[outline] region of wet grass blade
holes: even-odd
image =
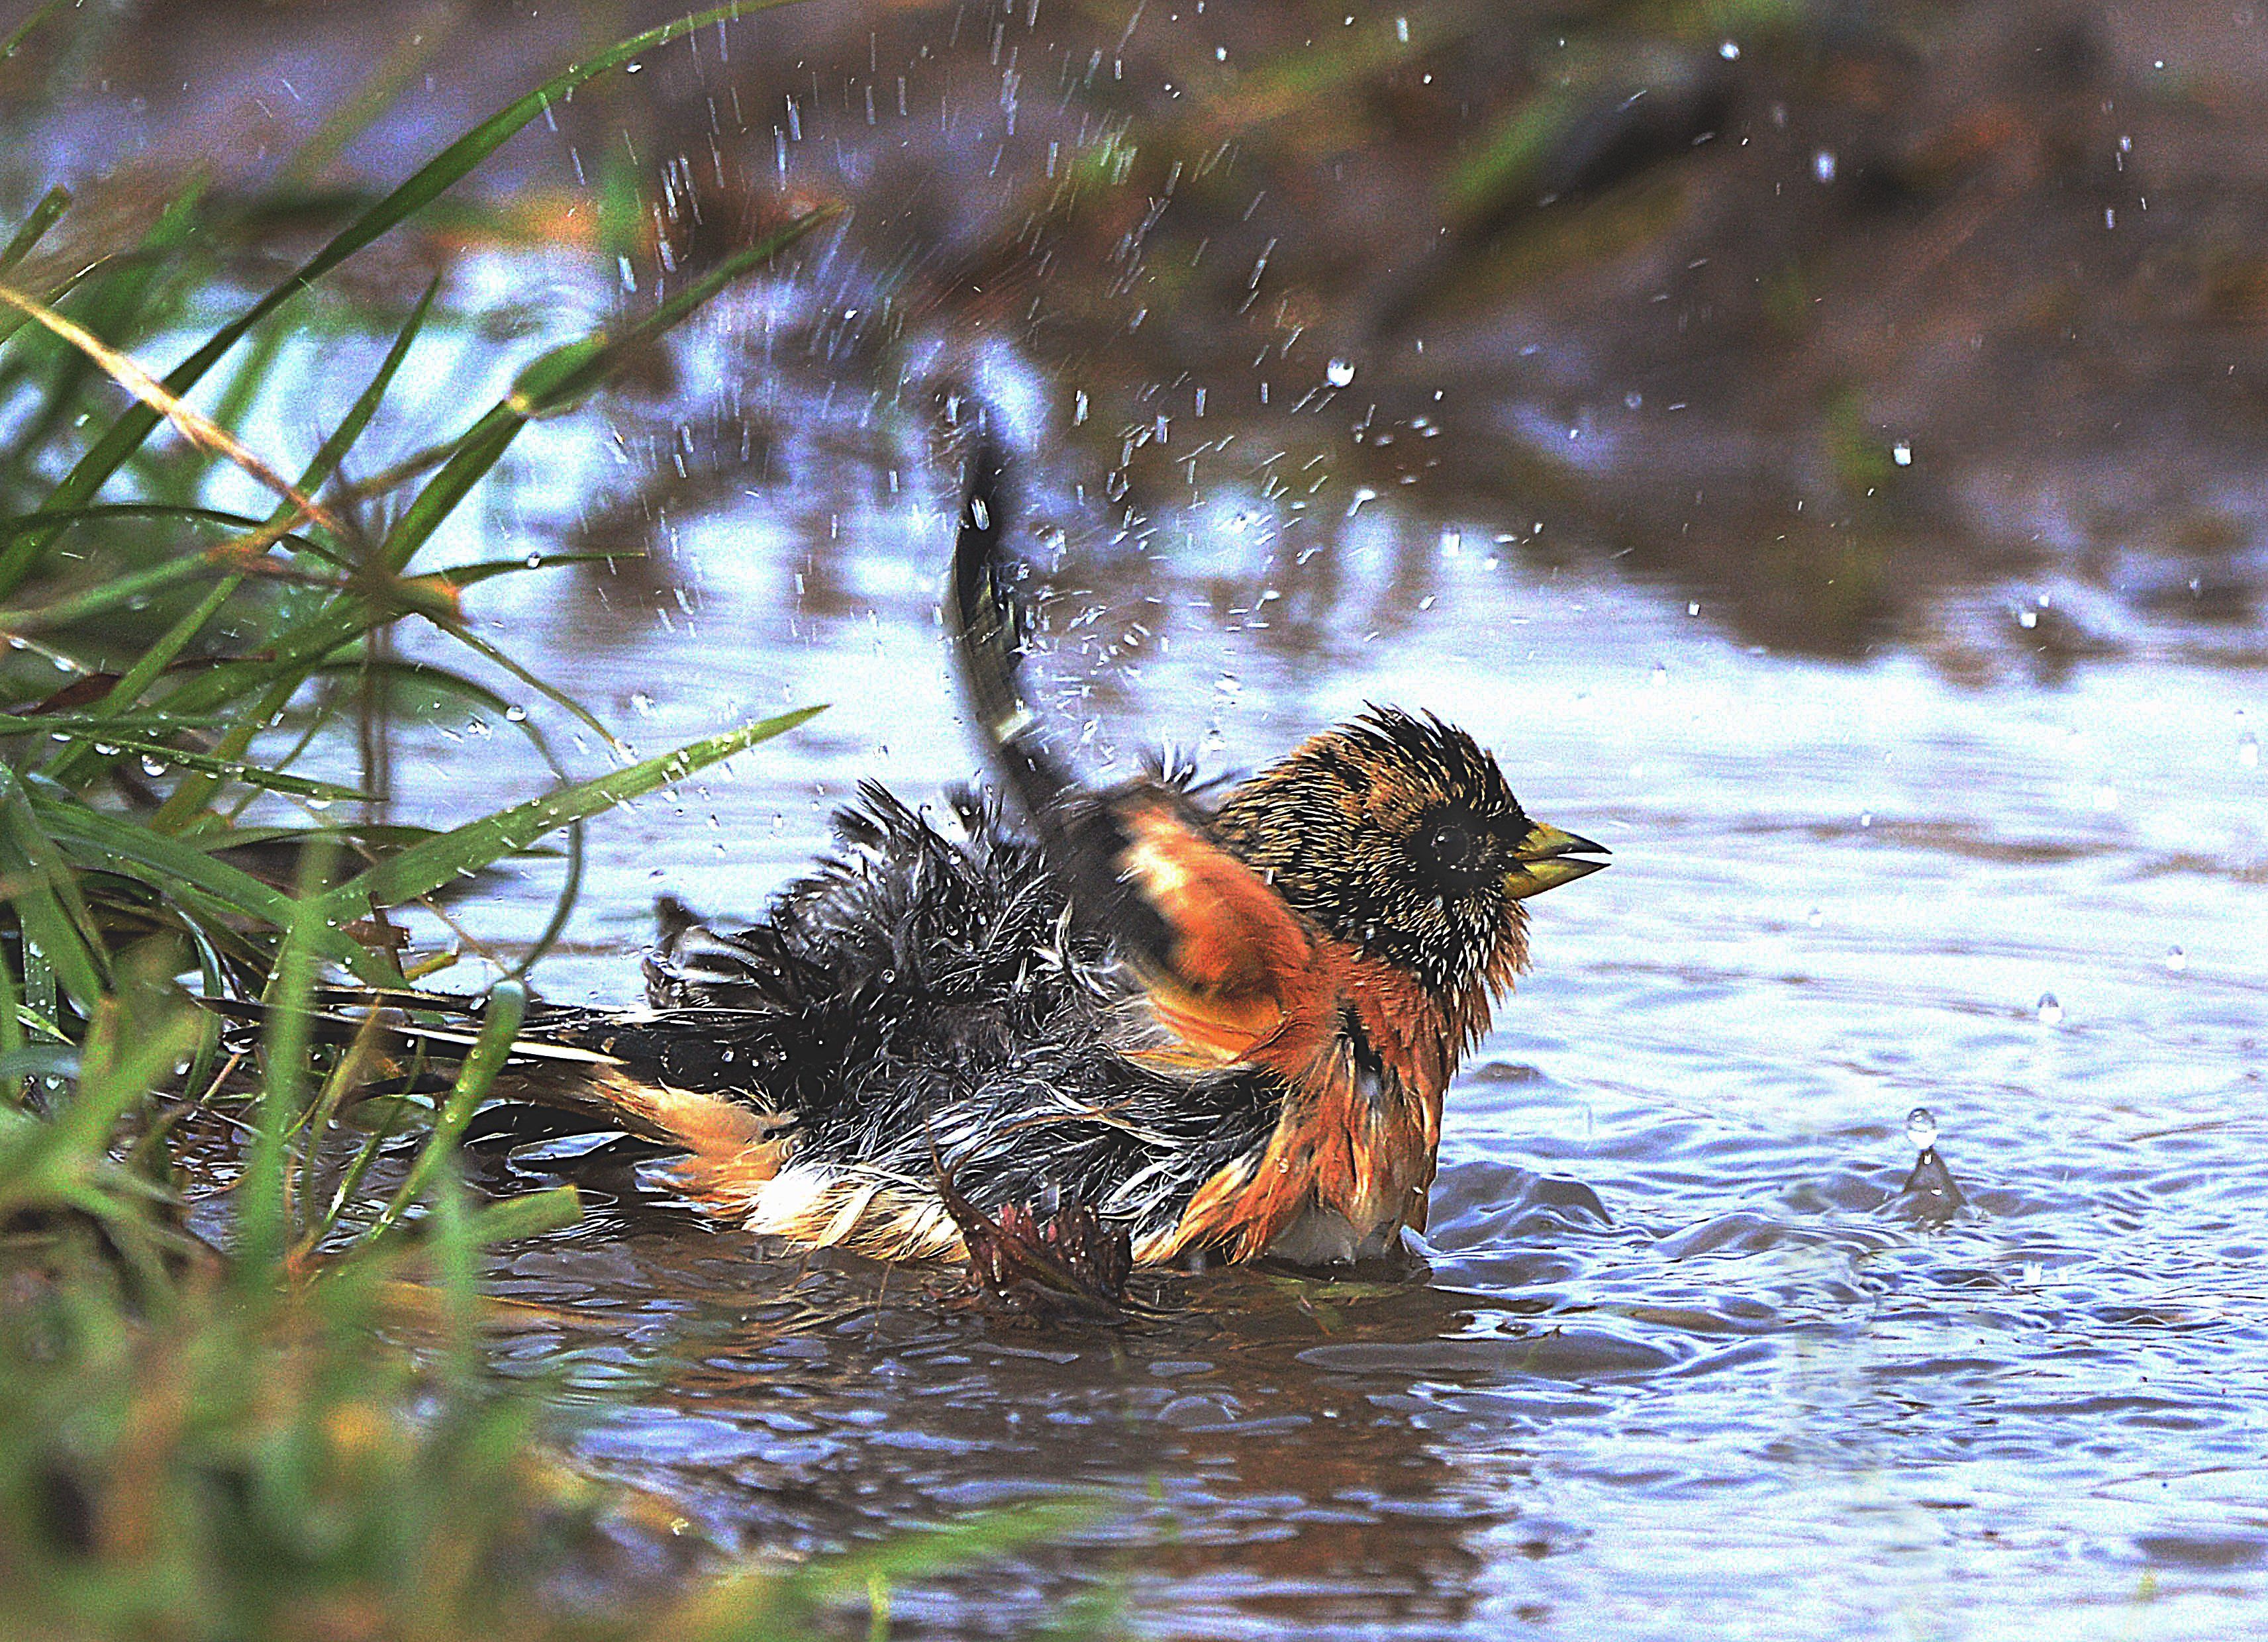
[[[56,843],[92,866],[138,879],[165,895],[197,906],[209,916],[250,920],[265,930],[285,931],[295,926],[292,898],[207,852],[206,847],[151,831],[127,818],[92,808],[66,792],[33,777],[30,785],[33,808]],[[339,963],[372,985],[401,983],[392,961],[357,945],[339,928],[319,921],[303,931],[302,940],[318,957]]]
[[[83,729],[51,732],[112,753],[131,753],[212,777],[216,783],[234,783],[256,789],[328,802],[364,802],[368,796],[354,788],[313,778],[295,776],[241,759],[231,759],[173,747],[162,740],[119,732],[108,725]]]
[[[535,799],[418,843],[332,890],[323,899],[326,916],[342,921],[368,916],[372,909],[399,905],[483,869],[553,831],[659,788],[799,725],[824,709],[814,706],[768,718]]]
[[[49,967],[82,1014],[90,1014],[107,989],[107,963],[74,876],[33,812],[20,778],[0,765],[0,880],[15,905],[24,937],[27,968],[36,958]]]
[[[434,1187],[454,1152],[456,1143],[509,1056],[526,1014],[530,995],[523,982],[505,979],[491,989],[480,1032],[435,1120],[432,1131],[405,1179],[379,1214],[368,1235],[373,1241],[393,1232],[409,1208]]]
[[[202,506],[167,503],[137,502],[93,504],[63,512],[40,512],[0,521],[0,540],[7,540],[51,526],[68,528],[79,525],[138,519],[169,519],[214,526],[243,534],[258,530],[262,521],[247,515]],[[285,535],[276,541],[342,565],[346,562],[328,547],[301,536]],[[301,488],[311,488],[303,477]]]
[[[738,0],[634,35],[554,77],[457,140],[344,228],[300,267],[211,337],[164,379],[164,387],[176,396],[184,394],[255,325],[343,261],[438,198],[552,103],[597,76],[703,27],[790,3],[786,0]],[[55,487],[46,506],[51,511],[82,506],[151,435],[159,418],[146,406],[136,406],[120,417]],[[47,542],[35,535],[0,556],[0,593],[16,586]]]
[[[302,492],[219,423],[188,405],[123,350],[110,347],[90,331],[26,294],[0,283],[0,302],[27,316],[86,356],[102,372],[173,425],[183,438],[201,449],[226,458],[258,482],[288,498],[305,516],[339,534],[340,524],[321,504]]]
[[[429,284],[396,335],[383,361],[337,428],[324,440],[299,479],[299,488],[309,494],[320,490],[364,431],[393,384],[415,341],[427,321],[440,284],[438,277]],[[240,585],[241,578],[231,578],[217,585],[139,659],[106,698],[106,707],[127,707],[189,645]],[[175,830],[202,807],[210,795],[211,784],[193,778],[180,784],[151,822],[158,830]],[[222,739],[215,752],[223,757],[239,757],[277,709],[246,714]],[[77,773],[77,762],[67,757],[51,762],[48,773],[66,781]],[[279,508],[269,522],[271,526],[285,510]]]
[[[313,1038],[312,1000],[318,976],[318,941],[333,925],[326,920],[318,888],[335,860],[335,851],[315,850],[302,858],[298,894],[264,998],[268,1012],[262,1052],[262,1074],[254,1115],[254,1138],[237,1189],[233,1276],[241,1289],[267,1292],[286,1275],[291,1237],[292,1163],[291,1138],[303,1115],[302,1099]]]
[[[207,183],[197,178],[177,193],[131,254],[99,262],[81,283],[85,296],[76,306],[78,323],[99,336],[124,335],[148,314],[160,269],[192,244],[202,220],[202,202]],[[34,472],[28,465],[33,453],[45,451],[85,408],[80,390],[94,372],[86,356],[58,342],[61,354],[42,386],[32,416],[20,427],[11,428],[5,467],[0,467],[0,492],[11,493]],[[43,534],[18,538],[0,553],[0,594],[13,590],[41,556],[53,537]],[[0,341],[11,340],[29,316],[12,309],[0,314]],[[73,507],[93,497],[92,491],[51,501],[50,507]]]

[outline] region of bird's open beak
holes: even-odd
[[[1514,858],[1519,864],[1506,874],[1506,894],[1514,900],[1524,899],[1604,869],[1608,861],[1580,858],[1587,855],[1603,856],[1609,853],[1603,846],[1543,823],[1536,822],[1514,849]]]

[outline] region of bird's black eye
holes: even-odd
[[[1481,831],[1469,816],[1452,814],[1432,817],[1418,828],[1414,853],[1419,868],[1431,879],[1446,888],[1463,889],[1488,875]]]
[[[1472,836],[1468,828],[1455,822],[1439,822],[1427,831],[1425,847],[1433,865],[1444,869],[1453,871],[1468,864],[1473,847]]]

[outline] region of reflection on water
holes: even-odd
[[[1067,483],[1041,507],[1066,533],[1046,622],[1063,706],[1101,767],[1169,733],[1233,770],[1373,698],[1441,710],[1498,751],[1524,799],[1615,848],[1616,869],[1538,911],[1535,968],[1453,1093],[1424,1266],[1331,1281],[1253,1270],[1176,1280],[1167,1316],[1116,1329],[1018,1333],[941,1307],[918,1272],[767,1255],[743,1234],[703,1228],[644,1189],[630,1162],[489,1148],[490,1185],[578,1178],[598,1207],[587,1224],[501,1259],[503,1292],[562,1311],[507,1348],[533,1366],[565,1346],[594,1383],[635,1385],[582,1441],[594,1465],[666,1491],[727,1545],[786,1555],[1007,1499],[1094,1488],[1111,1504],[1073,1540],[924,1587],[895,1610],[911,1634],[1005,1634],[1044,1604],[1099,1592],[1156,1635],[1991,1635],[2052,1609],[2070,1636],[2233,1635],[2268,1582],[2268,1303],[2262,1021],[2268,1019],[2266,779],[2240,739],[2267,705],[2252,674],[2129,661],[2085,668],[2061,690],[1960,688],[1911,658],[1837,667],[1750,652],[1652,593],[1367,512],[1297,550],[1162,527],[1145,544],[1092,529]],[[878,425],[865,445],[774,449],[792,484],[740,487],[666,516],[657,560],[480,589],[475,607],[530,660],[605,704],[645,750],[786,702],[835,703],[805,732],[593,828],[591,879],[567,946],[538,972],[555,997],[628,999],[652,895],[666,887],[718,913],[750,912],[821,840],[825,813],[869,775],[918,797],[970,771],[933,619],[946,519],[922,453]],[[403,820],[513,777],[504,740],[413,753],[396,776]],[[509,942],[541,927],[553,870],[534,865],[482,902],[477,925]],[[534,460],[514,492],[520,527],[538,531],[574,484]]]
[[[1174,7],[1086,0],[974,11],[964,0],[831,0],[708,29],[567,99],[482,173],[502,209],[348,264],[346,281],[415,289],[401,262],[446,261],[463,237],[578,247],[633,308],[814,202],[850,206],[843,225],[796,254],[807,308],[765,364],[821,361],[844,396],[923,365],[932,333],[1011,338],[1066,371],[1050,394],[1095,487],[1161,518],[1197,489],[1239,488],[1336,516],[1367,490],[1401,497],[1433,526],[1484,513],[1535,553],[1619,554],[1706,604],[1706,620],[1776,647],[1856,657],[1881,644],[1920,644],[1956,674],[2058,673],[2095,653],[2167,648],[2258,662],[2268,547],[2257,336],[2268,301],[2259,148],[2268,80],[2254,9],[2017,4],[1519,8],[1452,0],[1318,9],[1269,0]],[[70,50],[32,43],[49,85],[0,115],[0,190],[104,171],[114,219],[152,216],[179,175],[211,167],[251,260],[309,232],[596,39],[681,14],[681,0],[306,6],[153,0],[77,14]],[[41,254],[63,271],[115,245],[71,246],[76,217]],[[696,476],[708,439],[696,414],[670,463]],[[659,359],[642,386],[668,397]]]

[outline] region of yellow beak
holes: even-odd
[[[1610,852],[1599,844],[1542,822],[1535,822],[1513,850],[1517,864],[1505,877],[1506,894],[1514,900],[1524,899],[1604,869],[1608,861],[1577,858],[1584,855],[1605,855]]]

